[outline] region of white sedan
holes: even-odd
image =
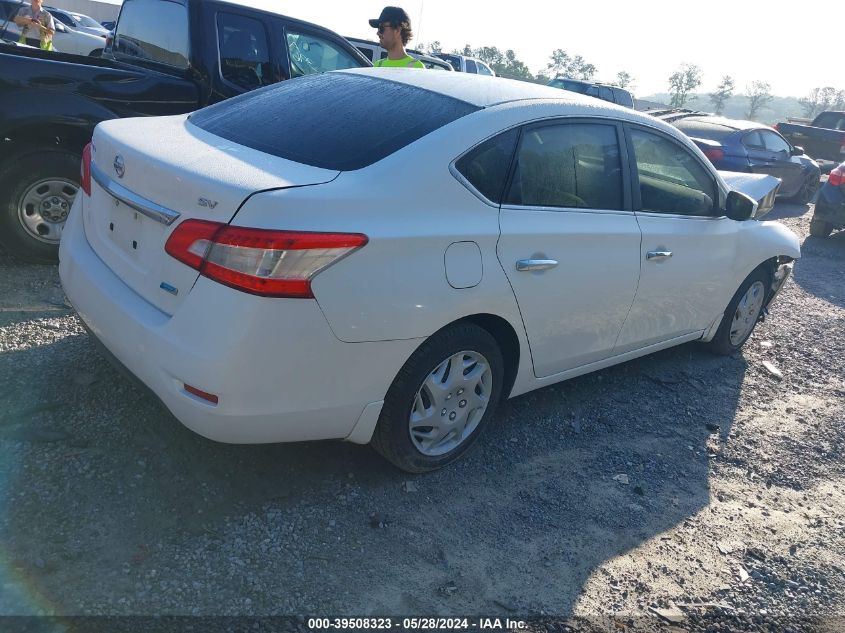
[[[337,439],[371,445],[398,467],[415,473],[438,468],[460,457],[491,420],[499,400],[689,341],[703,341],[718,353],[734,353],[742,346],[785,281],[800,251],[796,236],[779,223],[757,221],[755,199],[733,190],[684,134],[652,117],[558,89],[460,73],[433,73],[403,69],[364,69],[310,76],[265,88],[184,116],[107,121],[97,127],[83,163],[82,185],[61,240],[60,274],[66,293],[87,328],[112,356],[153,391],[182,423],[205,437],[232,444]]]

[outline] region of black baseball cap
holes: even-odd
[[[410,19],[405,10],[399,7],[391,6],[387,6],[382,11],[379,18],[369,20],[369,25],[373,28],[379,28],[380,24],[384,23],[388,23],[392,25],[397,25],[406,22],[410,25]]]

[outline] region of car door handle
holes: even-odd
[[[518,260],[516,263],[516,270],[520,272],[528,272],[549,270],[557,266],[559,262],[555,260],[545,259],[527,259],[525,260]]]
[[[651,261],[654,260],[662,260],[667,259],[672,257],[673,253],[669,251],[653,251],[647,253],[647,260]]]

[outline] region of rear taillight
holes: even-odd
[[[311,281],[316,274],[368,243],[367,235],[352,233],[326,233],[270,230],[233,226],[201,220],[186,220],[173,231],[165,246],[166,253],[198,271],[204,276],[235,289],[252,294],[269,297],[312,298]]]
[[[828,183],[832,186],[842,186],[845,182],[845,164],[842,164],[830,172],[828,179]]]
[[[91,196],[91,154],[92,144],[89,142],[85,147],[83,151],[82,157],[80,178],[81,182],[81,186],[86,195]]]
[[[703,150],[704,155],[712,162],[719,161],[724,159],[725,153],[723,149],[719,148],[707,148]]]

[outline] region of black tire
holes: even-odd
[[[826,238],[830,236],[833,230],[832,224],[823,220],[813,217],[810,223],[810,235],[814,237]]]
[[[712,352],[721,355],[731,355],[740,350],[752,333],[765,306],[771,287],[772,280],[770,275],[764,268],[758,268],[749,275],[734,295],[725,312],[721,323],[714,338],[708,345]],[[731,340],[731,332],[733,328],[733,323],[740,303],[750,288],[758,283],[762,283],[763,300],[755,314],[751,314],[752,327],[739,339]]]
[[[790,198],[791,202],[801,205],[806,205],[814,198],[820,186],[820,177],[809,177],[802,185],[798,192]]]
[[[494,337],[487,331],[473,324],[464,323],[451,326],[433,335],[414,352],[399,372],[389,389],[371,443],[373,448],[399,469],[412,473],[422,473],[438,469],[457,460],[470,448],[494,415],[501,395],[504,372],[504,361],[499,347]],[[412,437],[409,422],[416,398],[427,378],[446,361],[460,352],[467,352],[485,357],[491,374],[486,408],[474,429],[452,449],[441,455],[427,455],[419,449]],[[459,396],[454,398],[452,407],[460,403]],[[434,408],[434,403],[429,402],[429,407]],[[469,418],[471,414],[463,413]]]
[[[71,192],[79,187],[81,156],[65,150],[44,148],[30,151],[3,163],[0,167],[0,242],[10,254],[27,261],[39,263],[53,263],[57,261],[60,232],[64,224],[63,215],[69,210],[74,197]],[[32,218],[33,208],[23,203],[36,184],[51,179],[58,183],[68,183],[58,198],[59,202],[55,208],[51,207],[52,221],[39,224],[35,227],[26,228],[24,217]]]

